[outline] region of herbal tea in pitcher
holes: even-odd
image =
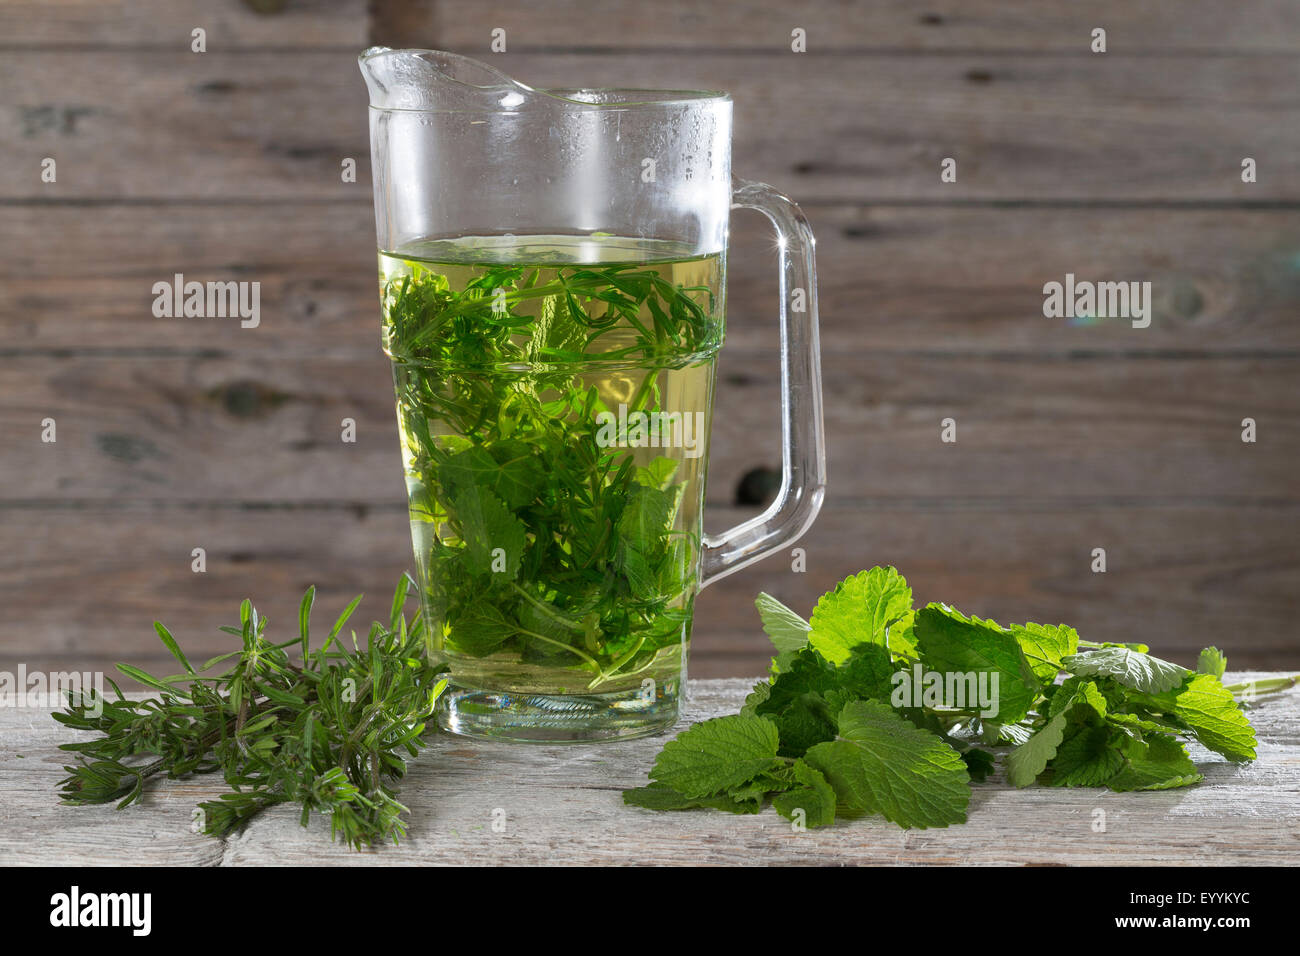
[[[617,695],[632,689],[675,705],[698,582],[710,404],[716,353],[723,339],[723,263],[720,255],[690,256],[670,243],[612,237],[535,236],[420,242],[380,256],[385,351],[392,357],[417,570],[429,632],[450,667],[452,688],[486,688],[496,695]],[[459,718],[472,720],[472,701],[461,699]]]
[[[821,506],[824,472],[813,237],[796,205],[769,187],[731,177],[731,97],[719,92],[629,89],[536,90],[472,59],[440,51],[373,48],[359,58],[370,95],[370,126],[385,349],[392,361],[415,558],[430,655],[448,670],[449,688],[439,699],[438,723],[456,733],[518,741],[583,741],[646,735],[670,727],[679,716],[694,603],[701,588],[799,538]],[[719,535],[704,534],[702,516],[717,353],[722,344],[727,239],[732,208],[759,210],[778,234],[782,402],[771,426],[781,439],[783,483],[771,507]]]

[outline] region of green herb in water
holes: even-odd
[[[810,826],[829,825],[838,815],[879,814],[904,828],[942,827],[965,821],[971,780],[987,777],[1000,756],[1005,776],[1012,785],[1104,786],[1117,791],[1169,789],[1199,782],[1202,778],[1183,745],[1191,739],[1235,762],[1255,759],[1255,734],[1236,699],[1291,687],[1291,677],[1225,687],[1220,681],[1227,660],[1215,647],[1204,650],[1196,672],[1150,656],[1145,645],[1090,644],[1065,625],[998,625],[934,603],[914,610],[911,589],[894,568],[877,567],[849,578],[821,598],[808,621],[764,593],[755,604],[777,651],[770,679],[757,685],[739,714],[697,723],[663,747],[650,773],[651,785],[624,792],[625,803],[661,811],[703,807],[755,814],[769,801],[780,814]],[[920,699],[902,692],[915,684],[937,688],[951,675],[961,675],[966,687],[996,687],[996,708]]]
[[[54,715],[65,726],[97,734],[92,740],[60,746],[78,756],[59,786],[63,802],[83,805],[116,802],[121,809],[140,799],[146,784],[155,777],[181,778],[192,774],[221,773],[231,792],[199,805],[202,831],[220,837],[240,828],[263,809],[280,804],[299,805],[304,827],[313,812],[330,815],[332,835],[357,848],[403,837],[405,807],[396,798],[392,783],[404,774],[407,760],[421,751],[426,721],[446,683],[429,661],[422,621],[408,625],[403,610],[409,582],[404,576],[396,590],[388,623],[372,623],[363,647],[339,636],[361,598],[352,601],[333,625],[322,647],[310,649],[308,623],[315,591],[309,588],[300,606],[298,638],[277,644],[265,637],[266,624],[246,599],[240,608],[240,626],[221,629],[240,638],[243,647],[194,669],[166,627],[155,624],[159,637],[184,670],[183,674],[159,678],[124,663],[117,666],[123,674],[159,692],[158,697],[129,701],[111,680],[115,696],[73,695],[65,712]],[[233,662],[226,670],[211,672],[225,662]],[[296,663],[288,650],[298,647]]]
[[[690,256],[638,240],[556,236],[427,243],[380,257],[386,351],[392,356],[417,564],[431,634],[450,662],[453,683],[538,693],[601,693],[636,687],[644,677],[676,681],[689,625],[699,556],[698,519],[703,497],[705,428],[694,427],[711,394],[715,354],[722,340],[720,257]],[[694,438],[695,447],[635,432],[638,416],[677,429],[672,438]],[[610,416],[621,422],[615,435],[607,423]]]

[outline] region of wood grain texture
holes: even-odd
[[[1207,644],[1223,647],[1235,667],[1300,668],[1293,628],[1300,604],[1295,582],[1299,567],[1300,508],[1281,504],[1127,503],[1122,499],[1084,504],[1043,495],[1028,499],[968,496],[942,500],[900,494],[830,504],[798,546],[806,550],[805,572],[795,573],[789,555],[778,554],[706,589],[697,601],[691,667],[695,676],[729,676],[763,671],[771,654],[751,603],[759,590],[772,593],[802,615],[839,579],[876,564],[894,564],[909,578],[918,604],[937,600],[1003,623],[1033,621],[1073,624],[1088,640],[1149,642],[1163,656],[1188,666]],[[145,503],[128,507],[88,503],[3,509],[0,530],[0,601],[8,610],[0,626],[0,665],[103,664],[121,661],[167,667],[151,622],[162,619],[199,659],[231,649],[219,626],[236,623],[239,601],[250,597],[275,628],[292,628],[302,591],[315,583],[322,620],[362,592],[361,621],[385,616],[398,576],[412,565],[408,523],[403,508],[208,505]],[[711,509],[705,526],[719,531],[752,515],[753,509]],[[1092,548],[1107,550],[1107,573],[1091,572]],[[191,551],[205,548],[207,573],[191,571]]]
[[[42,711],[0,708],[0,865],[106,864],[118,862],[125,850],[140,864],[273,865],[526,865],[587,864],[656,865],[922,865],[1297,865],[1300,859],[1300,696],[1295,690],[1261,700],[1249,713],[1261,740],[1257,762],[1232,765],[1192,744],[1191,753],[1206,778],[1199,786],[1172,791],[1118,794],[1096,789],[1010,788],[999,775],[975,786],[966,824],[938,830],[904,831],[876,817],[800,832],[772,811],[745,817],[706,811],[658,813],[622,805],[621,789],[642,784],[664,737],[614,744],[555,747],[487,743],[440,735],[412,766],[399,795],[411,809],[409,837],[403,845],[359,853],[329,843],[327,820],[315,819],[303,829],[293,808],[276,808],[255,819],[243,833],[222,841],[191,833],[193,806],[220,793],[218,782],[203,778],[161,782],[141,804],[120,812],[108,807],[75,808],[56,805],[54,791],[64,760],[55,747],[71,737]],[[738,710],[752,680],[692,681],[686,715],[680,726]],[[1105,812],[1105,832],[1093,830],[1098,809]],[[1233,673],[1233,681],[1269,675]],[[504,818],[504,830],[493,830],[494,815]]]
[[[739,176],[775,183],[803,202],[1117,201],[1140,202],[1300,202],[1300,159],[1294,115],[1300,100],[1300,57],[1119,58],[1023,57],[1007,54],[895,57],[846,57],[734,52],[707,56],[681,50],[634,57],[616,54],[502,54],[493,64],[532,86],[666,86],[729,90],[735,98],[734,170]],[[0,113],[0,199],[148,198],[331,199],[350,194],[338,175],[343,157],[356,158],[359,182],[367,179],[366,94],[352,54],[195,53],[8,52],[0,63],[0,85],[17,108]],[[49,155],[59,163],[58,184],[41,183],[40,162]],[[1246,155],[1258,161],[1259,182],[1243,184],[1239,164]],[[940,182],[940,162],[947,156],[958,160],[958,182]]]
[[[902,494],[946,500],[969,496],[1087,502],[1254,501],[1300,504],[1293,463],[1300,440],[1300,359],[1235,358],[1230,355],[1168,360],[1108,356],[1089,361],[1063,356],[957,356],[839,351],[828,356],[824,370],[830,499],[843,502]],[[400,504],[404,495],[389,362],[377,349],[366,358],[280,358],[259,353],[197,357],[30,357],[0,364],[0,393],[14,396],[0,407],[0,442],[5,447],[0,502],[134,500]],[[780,468],[780,385],[775,352],[731,346],[722,353],[710,450],[710,502],[731,505],[742,477],[754,468]],[[1257,422],[1257,442],[1243,443],[1241,422],[1248,416]],[[941,442],[941,421],[956,421],[957,442]],[[42,441],[42,422],[56,421],[57,442]],[[342,441],[344,420],[355,422],[355,442]]]
[[[301,51],[291,55],[262,52],[72,52],[6,52],[0,60],[0,86],[12,107],[0,113],[0,198],[33,200],[177,198],[330,200],[358,194],[354,184],[341,182],[341,163],[346,157],[356,160],[358,181],[369,182],[367,95],[352,52]],[[47,156],[57,160],[57,183],[41,182],[41,161]]]
[[[652,4],[607,5],[593,18],[583,0],[483,3],[478,0],[380,0],[372,5],[378,41],[394,46],[439,46],[475,55],[488,52],[493,27],[505,28],[510,50],[620,49],[629,51],[762,49],[788,51],[794,27],[806,30],[809,51],[914,53],[974,50],[1042,55],[1088,55],[1092,29],[1106,27],[1112,55],[1163,53],[1293,53],[1300,42],[1300,11],[1288,0],[1240,0],[1230,5],[1214,0],[1168,0],[1135,4],[1126,0],[1092,0],[1085,4],[1033,0],[1012,4],[990,0],[874,0],[870,3],[834,0],[792,6],[779,0],[755,0],[707,5],[689,0],[657,0]]]
[[[73,47],[101,49],[189,50],[192,30],[199,26],[206,30],[209,52],[272,48],[290,51],[325,48],[361,49],[367,44],[366,0],[1,0],[0,5],[0,47],[18,49],[59,49]]]
[[[1055,355],[1300,354],[1300,218],[1290,209],[873,207],[849,204],[806,208],[817,237],[821,336],[829,369],[844,352],[954,354],[1050,353]],[[76,205],[0,205],[0,355],[47,354],[55,350],[152,355],[256,352],[259,356],[375,356],[378,345],[379,314],[369,185],[350,185],[346,203]],[[776,263],[770,231],[760,216],[735,215],[728,269],[728,349],[776,348]],[[1043,284],[1063,281],[1068,272],[1082,279],[1152,282],[1152,326],[1140,330],[1121,320],[1084,324],[1043,318]],[[170,282],[177,271],[194,281],[259,281],[262,323],[255,329],[241,329],[237,320],[156,319],[151,312],[154,282]]]

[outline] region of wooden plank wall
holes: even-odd
[[[701,596],[692,666],[698,677],[760,672],[766,651],[749,602],[763,588],[803,611],[839,577],[877,563],[897,564],[924,600],[942,599],[997,620],[1065,620],[1093,639],[1146,640],[1185,664],[1204,643],[1228,647],[1234,667],[1296,667],[1300,556],[1296,471],[1300,441],[1300,7],[1290,0],[1011,3],[980,0],[710,4],[586,2],[197,0],[0,2],[0,668],[93,666],[124,657],[162,667],[151,623],[158,616],[198,649],[217,653],[240,599],[250,595],[275,622],[291,622],[300,590],[315,582],[328,609],[363,590],[375,615],[410,558],[388,372],[378,342],[364,90],[353,55],[368,43],[441,47],[483,57],[533,85],[725,87],[736,96],[735,170],[779,186],[800,201],[817,231],[831,485],[824,513],[806,540],[807,572],[776,556]],[[709,495],[715,530],[755,513],[735,497],[745,474],[778,465],[774,251],[758,217],[738,216],[734,225],[728,346],[724,354]],[[1152,327],[1043,319],[1042,285],[1065,276],[1153,282]],[[151,285],[173,275],[262,282],[262,324],[153,318]],[[1107,29],[1108,53],[1089,52],[1090,30]],[[190,53],[190,30],[207,29],[208,53]],[[957,419],[958,443],[939,442],[942,418]],[[957,158],[958,182],[940,183],[942,158]],[[495,27],[506,29],[508,53],[487,52]],[[789,52],[793,28],[807,30],[808,53]],[[342,418],[357,420],[357,443],[339,441]],[[1258,442],[1240,441],[1242,418],[1258,421]],[[1107,573],[1089,570],[1094,547],[1107,549]],[[1244,156],[1257,160],[1258,182],[1240,181]],[[206,548],[207,573],[191,572],[192,548]],[[359,181],[342,183],[339,163],[355,158]],[[43,158],[57,159],[57,183],[40,181]],[[40,441],[42,418],[57,420],[57,442]]]

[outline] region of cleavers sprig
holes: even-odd
[[[404,812],[393,785],[423,746],[425,725],[445,684],[427,651],[421,615],[408,624],[403,610],[410,581],[403,576],[395,592],[389,622],[372,624],[363,644],[339,636],[361,599],[352,600],[335,622],[321,648],[311,649],[308,624],[316,589],[308,589],[300,604],[298,637],[277,644],[266,637],[266,622],[246,599],[240,607],[240,626],[221,629],[241,639],[242,647],[194,668],[165,626],[155,623],[160,639],[184,670],[176,676],[157,677],[126,663],[117,666],[123,674],[159,693],[144,700],[128,699],[111,679],[113,695],[72,694],[65,711],[53,716],[66,727],[96,734],[92,739],[60,746],[77,757],[59,786],[63,803],[84,805],[117,802],[119,809],[140,800],[150,779],[220,772],[231,791],[197,806],[196,825],[202,832],[219,837],[239,829],[262,810],[281,804],[297,804],[304,827],[314,812],[330,816],[332,836],[356,848],[401,839],[405,834]]]

